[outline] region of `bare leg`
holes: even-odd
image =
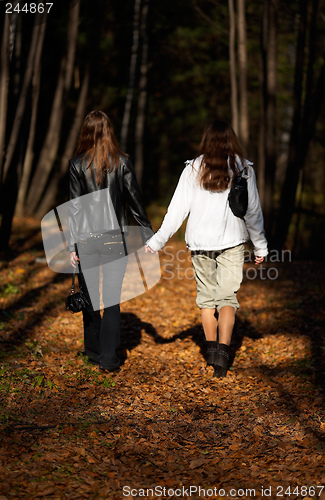
[[[231,306],[224,306],[219,310],[218,323],[218,335],[219,339],[218,350],[215,360],[214,365],[214,377],[226,377],[227,372],[227,368],[229,357],[229,347],[231,340],[235,319],[235,309]]]
[[[215,309],[203,308],[205,309],[201,309],[201,319],[205,335],[206,341],[206,357],[207,365],[214,365],[216,354],[217,356],[217,327],[218,323],[215,314]]]
[[[218,322],[215,316],[215,309],[212,309],[205,308],[201,309],[201,319],[205,335],[206,340],[209,341],[216,341],[217,330]]]
[[[219,344],[224,344],[229,346],[230,345],[232,333],[235,321],[235,309],[231,306],[223,306],[219,312],[218,322]]]

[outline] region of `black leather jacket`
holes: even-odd
[[[153,234],[152,228],[143,205],[141,194],[132,163],[128,157],[120,154],[120,162],[118,168],[113,172],[106,174],[103,186],[97,185],[94,166],[87,168],[88,164],[81,155],[69,161],[70,192],[69,211],[68,215],[70,236],[67,250],[71,252],[75,250],[74,244],[78,242],[81,234],[87,234],[121,228],[122,232],[127,233],[128,227],[126,208],[127,203],[134,218],[142,229],[143,242],[147,241]],[[93,194],[87,198],[82,195]]]

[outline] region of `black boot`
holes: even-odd
[[[218,347],[218,351],[216,355],[214,366],[214,368],[215,368],[213,377],[219,377],[217,378],[226,377],[227,371],[227,366],[229,358],[228,349],[229,351],[229,346],[225,344],[219,344]]]
[[[207,356],[206,361],[207,359],[207,365],[210,366],[215,364],[215,361],[218,350],[218,342],[216,341],[206,341],[206,346],[207,348],[206,353],[207,351]]]

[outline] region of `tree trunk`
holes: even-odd
[[[12,223],[16,202],[18,190],[18,174],[22,166],[25,143],[23,136],[20,132],[21,127],[25,114],[25,110],[32,76],[33,60],[34,59],[40,32],[40,26],[38,25],[39,15],[35,15],[34,26],[31,36],[26,66],[21,89],[17,104],[11,132],[5,158],[3,173],[3,184],[1,185],[2,203],[3,201],[0,235],[0,251],[7,251],[11,232]],[[14,44],[14,40],[9,37],[9,45],[11,44],[11,50],[13,50]],[[17,83],[16,78],[14,78],[15,84]],[[18,74],[16,70],[14,77]]]
[[[22,174],[20,182],[15,213],[18,216],[22,216],[24,212],[24,204],[32,170],[32,166],[34,155],[34,146],[37,118],[39,97],[40,91],[41,69],[41,59],[43,47],[46,28],[46,21],[40,25],[40,33],[34,63],[32,87],[32,110],[28,141],[23,165]]]
[[[34,65],[33,65],[40,33],[41,27],[40,25],[36,25],[38,16],[35,16],[35,24],[32,35],[24,77],[15,115],[12,129],[6,152],[3,173],[3,180],[5,181],[11,164],[19,136],[21,126],[23,119],[26,106],[27,98],[30,87]]]
[[[135,131],[135,171],[140,187],[142,183],[144,160],[144,138],[145,116],[147,97],[147,84],[148,62],[148,50],[147,27],[147,17],[149,0],[145,0],[142,11],[141,27],[142,41],[141,68],[140,66],[139,95],[137,117]]]
[[[55,172],[51,181],[51,189],[47,189],[40,205],[35,214],[37,218],[42,218],[47,212],[53,208],[56,202],[59,190],[61,180],[63,179],[67,172],[69,159],[73,158],[73,153],[75,149],[78,137],[84,117],[89,86],[90,73],[89,66],[87,66],[83,80],[80,92],[76,110],[73,123],[68,136],[63,154],[61,159],[59,168],[55,170]]]
[[[40,155],[27,198],[27,204],[28,215],[34,215],[42,197],[56,159],[60,141],[60,136],[65,107],[72,79],[73,74],[78,27],[80,6],[79,1],[74,7],[69,10],[69,19],[67,31],[67,55],[62,60],[58,81],[52,107],[49,125],[46,137]]]
[[[238,16],[237,20],[238,24],[238,58],[239,80],[240,111],[239,122],[239,136],[245,154],[247,152],[249,133],[248,103],[247,84],[247,52],[246,29],[245,4],[245,0],[237,0],[237,4]]]
[[[5,197],[5,204],[1,220],[0,237],[0,251],[7,253],[9,248],[9,241],[11,233],[12,224],[18,191],[18,173],[22,167],[25,143],[22,135],[20,135],[17,142],[13,157],[13,163],[16,168],[10,168],[3,186],[2,186]]]
[[[0,114],[1,118],[0,123],[0,179],[2,179],[3,163],[5,148],[6,125],[7,119],[7,112],[8,106],[7,102],[8,98],[9,72],[9,36],[10,32],[9,17],[10,16],[6,15],[4,20],[2,42],[1,46],[0,71]]]
[[[319,2],[319,0],[309,0],[309,6],[311,18],[309,32],[309,43],[308,62],[306,80],[305,101],[304,105],[303,118],[303,125],[302,135],[307,137],[310,133],[310,117],[312,113],[312,109],[314,77],[315,48],[316,44],[316,36],[315,36],[317,21],[317,17]]]
[[[234,5],[234,0],[228,0],[229,12],[229,57],[230,73],[231,95],[232,126],[236,134],[240,133],[239,132],[238,125],[238,93],[237,84],[236,63],[235,40],[236,25]]]
[[[280,206],[276,229],[276,244],[277,248],[282,248],[285,243],[295,206],[295,201],[300,169],[303,167],[306,159],[310,142],[314,134],[318,116],[324,96],[325,76],[325,61],[323,63],[314,92],[312,79],[314,64],[314,43],[313,38],[318,9],[318,2],[314,0],[300,0],[300,19],[297,46],[295,75],[294,84],[294,113],[289,148],[288,164],[280,200]],[[306,40],[308,25],[308,4],[311,6],[312,14],[309,31],[308,71],[305,89],[303,85],[304,79],[304,67],[306,44]],[[303,96],[305,95],[305,101],[303,106]]]
[[[264,7],[262,33],[263,88],[263,111],[262,115],[264,120],[263,127],[264,172],[264,186],[263,207],[266,231],[270,239],[272,234],[273,210],[274,186],[276,167],[276,86],[277,64],[277,22],[278,0],[265,0]],[[272,247],[272,240],[270,242]]]
[[[258,154],[257,177],[257,182],[258,190],[262,208],[264,208],[265,169],[265,114],[264,105],[265,97],[264,82],[265,76],[263,60],[263,44],[261,40],[261,56],[260,83],[261,90],[260,93],[260,105],[261,113],[259,131]],[[261,29],[261,35],[263,30]]]
[[[141,0],[135,0],[134,5],[133,35],[133,40],[131,52],[130,70],[129,77],[129,86],[127,95],[126,100],[124,112],[121,133],[121,147],[122,151],[126,151],[127,145],[127,140],[130,118],[132,104],[134,92],[136,73],[138,55],[139,47],[139,30],[140,14]]]

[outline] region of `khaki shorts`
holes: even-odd
[[[243,277],[244,251],[244,243],[235,247],[220,251],[209,252],[199,251],[191,252],[191,257],[197,285],[197,297],[196,302],[199,308],[217,309],[218,311],[224,306],[232,306],[236,311],[239,307],[239,303],[236,296],[241,284]]]

